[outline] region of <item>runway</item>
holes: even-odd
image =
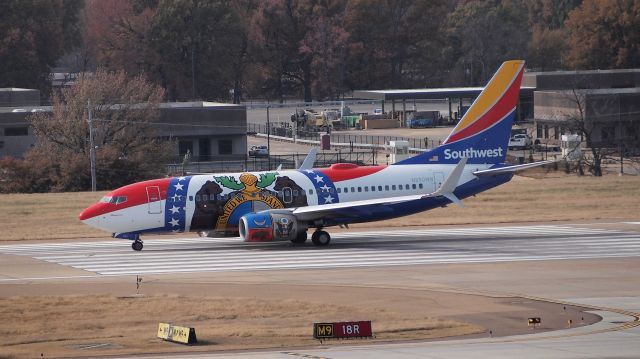
[[[143,252],[134,252],[127,241],[121,240],[85,242],[11,245],[0,246],[0,253],[23,256],[87,271],[87,276],[119,276],[149,274],[304,269],[374,267],[442,264],[455,263],[487,263],[624,257],[640,257],[640,233],[627,231],[602,229],[576,225],[540,225],[536,226],[470,227],[445,229],[400,230],[384,232],[349,232],[333,234],[329,247],[316,247],[310,244],[296,246],[286,243],[245,244],[237,238],[216,239],[204,238],[153,239],[146,241]],[[40,276],[25,278],[4,278],[0,282],[24,279],[48,279],[45,272]]]
[[[528,309],[504,309],[502,305],[519,306],[536,297],[600,308],[617,308],[595,312],[604,319],[596,324],[530,335],[504,336],[497,338],[370,345],[328,344],[306,349],[287,349],[231,353],[179,354],[196,358],[274,358],[307,357],[345,358],[462,358],[473,356],[507,358],[515,357],[592,358],[611,356],[633,358],[640,350],[640,329],[627,313],[640,313],[640,280],[636,274],[640,267],[640,222],[595,225],[575,224],[504,226],[476,226],[432,229],[334,232],[329,247],[316,247],[309,243],[298,245],[287,243],[246,244],[235,238],[218,239],[206,238],[146,237],[143,252],[132,251],[128,240],[118,240],[2,245],[0,250],[3,261],[1,281],[8,293],[39,294],[48,287],[47,293],[87,293],[103,287],[106,292],[129,293],[127,281],[133,275],[145,275],[145,290],[163,293],[183,290],[213,291],[217,296],[224,287],[235,296],[243,288],[254,288],[253,296],[273,295],[275,288],[294,288],[281,294],[288,298],[298,290],[301,297],[321,293],[323,288],[336,288],[348,298],[366,298],[377,303],[378,296],[366,297],[369,290],[404,290],[406,300],[421,293],[440,290],[507,299],[493,307],[479,306],[470,314],[452,319],[467,320],[469,315],[476,315],[495,333],[508,330],[501,326],[526,315]],[[458,311],[446,302],[424,300],[440,310]],[[547,323],[555,319],[548,313],[542,315]],[[413,305],[416,311],[422,306],[421,299]],[[467,305],[471,307],[479,299],[472,299]]]

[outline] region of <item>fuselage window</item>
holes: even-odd
[[[215,201],[216,197],[216,195],[214,194],[210,194],[209,196],[209,200],[211,201]]]
[[[417,185],[416,184],[412,184],[412,188],[415,189],[417,188]]]
[[[376,187],[375,186],[371,186],[371,190],[373,193],[376,189]]]
[[[382,191],[382,186],[378,186],[378,191]]]
[[[360,187],[358,187],[358,192],[362,192],[362,188]]]
[[[195,198],[196,202],[200,202],[200,195],[196,195]]]
[[[385,191],[389,191],[389,185],[385,185]]]
[[[355,192],[355,187],[351,187],[351,192]]]
[[[349,188],[347,187],[345,187],[344,190],[345,193],[348,193],[349,192]]]
[[[396,189],[396,185],[392,185],[392,190],[395,191]]]
[[[313,195],[313,190],[311,189],[309,189],[309,194],[312,195]]]
[[[341,188],[337,188],[336,187],[337,193],[341,193]]]
[[[421,183],[419,183],[418,187],[419,185],[419,189],[423,189],[423,184]]]
[[[368,188],[370,187],[366,186],[364,188],[365,193],[366,192],[368,192]]]

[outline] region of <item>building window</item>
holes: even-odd
[[[206,161],[211,160],[211,151],[210,140],[207,138],[202,138],[198,140],[199,144],[199,155],[200,161]]]
[[[185,155],[188,151],[188,153],[193,154],[193,142],[190,140],[180,140],[178,143],[179,151],[179,155]]]
[[[225,139],[223,140],[219,140],[218,143],[218,154],[223,155],[228,155],[233,153],[232,148],[233,150],[233,144],[232,140],[229,140]]]
[[[542,132],[543,134],[542,126],[541,124],[537,124],[536,127],[536,138],[542,138]]]
[[[4,135],[9,137],[10,136],[27,136],[28,134],[28,127],[24,126],[26,127],[13,127],[5,128],[4,131]]]
[[[544,138],[549,138],[549,127],[548,125],[544,125]]]

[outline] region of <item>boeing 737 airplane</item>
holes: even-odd
[[[307,231],[313,227],[312,243],[322,247],[329,244],[330,236],[323,228],[395,218],[453,204],[462,205],[461,200],[510,181],[515,171],[548,163],[547,161],[520,165],[508,165],[505,161],[510,132],[515,115],[524,68],[524,61],[515,60],[504,62],[466,113],[441,146],[388,166],[362,166],[340,163],[327,168],[314,169],[304,165],[300,169],[259,172],[208,174],[158,179],[136,183],[114,190],[79,215],[79,219],[88,225],[113,233],[113,237],[133,240],[132,249],[139,251],[144,247],[139,235],[164,232],[207,231],[210,235],[239,236],[246,242],[287,241],[302,243],[307,240]]]

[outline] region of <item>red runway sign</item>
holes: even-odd
[[[314,339],[320,339],[345,338],[358,338],[373,337],[371,321],[357,321],[355,322],[320,323],[314,323]]]

